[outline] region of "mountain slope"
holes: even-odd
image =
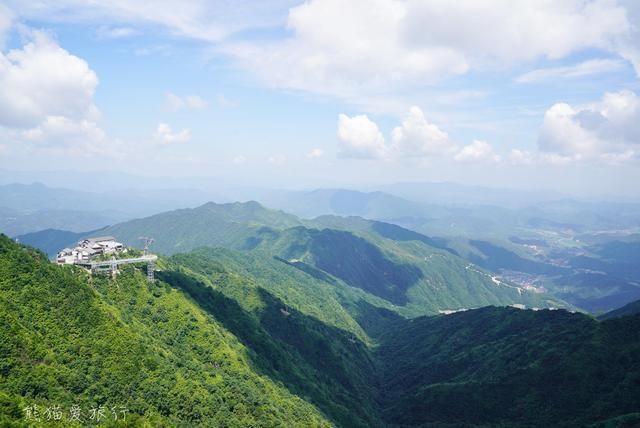
[[[640,300],[637,300],[626,305],[622,307],[606,313],[598,317],[599,319],[604,320],[640,314]]]
[[[155,237],[154,251],[169,254],[189,251],[200,246],[225,248],[262,253],[268,257],[277,257],[302,270],[324,277],[326,282],[363,290],[366,294],[365,300],[370,303],[377,299],[383,303],[372,303],[378,307],[387,307],[405,316],[415,316],[482,306],[519,304],[529,307],[567,307],[563,303],[546,295],[534,293],[497,279],[446,250],[441,249],[438,241],[394,225],[355,218],[324,217],[316,220],[304,221],[286,213],[267,209],[255,202],[219,204],[210,203],[194,209],[178,210],[127,222],[105,229],[101,233],[114,236],[129,245],[140,245],[139,236]],[[325,228],[324,224],[336,226],[340,230]]]
[[[83,269],[50,264],[44,255],[0,236],[0,424],[26,421],[25,407],[59,405],[65,410],[78,403],[88,424],[89,408],[127,408],[127,426],[336,426],[340,427],[479,426],[587,426],[596,422],[632,426],[640,421],[640,315],[603,322],[563,311],[526,311],[509,308],[486,308],[448,315],[404,319],[385,307],[392,305],[357,288],[332,284],[331,280],[259,251],[249,253],[219,249],[202,249],[160,260],[156,281],[150,284],[138,267],[124,267],[115,279],[95,274],[91,280]]]
[[[53,229],[46,229],[41,231],[17,236],[16,240],[21,243],[35,247],[46,253],[52,259],[61,249],[75,245],[78,241],[87,236],[94,236],[100,233],[101,229],[87,232],[75,232]]]
[[[519,304],[529,307],[567,307],[564,303],[547,295],[534,293],[500,280],[488,273],[458,257],[438,248],[431,247],[420,240],[395,240],[386,238],[374,233],[354,233],[342,230],[326,229],[320,230],[296,227],[263,238],[255,250],[277,255],[301,269],[310,269],[325,273],[351,287],[357,288],[392,304],[392,310],[408,317],[436,313],[443,311],[465,309],[489,305],[504,305]]]
[[[294,426],[329,426],[327,419],[319,411],[255,368],[251,349],[241,343],[186,293],[163,282],[147,283],[144,275],[128,267],[114,282],[108,278],[94,277],[90,285],[84,271],[52,265],[42,254],[16,244],[0,235],[0,399],[3,409],[11,409],[0,420],[25,420],[24,407],[36,405],[42,409],[52,405],[61,405],[66,412],[75,403],[83,409],[86,422],[90,408],[104,406],[110,417],[112,408],[126,407],[128,424],[175,425],[235,426],[284,424]]]
[[[383,345],[376,351],[381,363],[384,410],[382,417],[394,426],[465,426],[469,425],[498,426],[583,426],[625,415],[628,424],[611,426],[634,426],[640,422],[640,339],[640,315],[601,323],[587,316],[559,311],[523,311],[515,309],[490,307],[441,317],[420,318],[397,324],[395,329],[383,338]]]
[[[154,250],[164,254],[171,254],[188,251],[201,246],[241,248],[251,245],[251,237],[258,231],[264,228],[286,228],[302,224],[295,216],[278,211],[268,210],[255,202],[220,204],[210,203],[195,208],[175,210],[119,224],[105,229],[102,233],[114,236],[131,246],[139,246],[141,242],[137,239],[141,236],[149,236],[155,239],[153,246]]]

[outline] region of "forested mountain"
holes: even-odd
[[[165,254],[185,252],[201,247],[220,247],[276,257],[300,269],[326,276],[329,282],[340,280],[340,286],[360,289],[368,295],[395,306],[407,316],[434,314],[443,311],[473,308],[482,306],[520,304],[529,307],[569,307],[562,302],[547,295],[529,291],[499,279],[442,248],[438,241],[394,225],[355,218],[324,217],[314,220],[303,220],[284,212],[267,209],[255,202],[226,204],[209,203],[194,209],[177,210],[123,223],[103,230],[101,234],[112,235],[129,245],[137,246],[141,245],[140,236],[150,236],[154,238],[153,250]]]
[[[605,313],[598,318],[604,320],[610,319],[633,315],[640,314],[640,299],[615,310]]]
[[[26,421],[25,409],[35,405],[39,407],[43,426],[49,426],[44,413],[46,407],[61,406],[65,413],[61,426],[70,426],[69,409],[76,404],[82,409],[84,423],[90,423],[90,409],[104,406],[107,422],[116,423],[110,409],[126,409],[128,425],[173,426],[181,425],[234,426],[286,424],[290,425],[329,426],[328,420],[318,410],[255,366],[255,349],[245,345],[216,319],[212,310],[199,304],[184,291],[161,281],[147,283],[144,275],[129,266],[114,280],[97,276],[90,279],[83,270],[52,265],[43,254],[15,244],[5,237],[0,237],[0,407],[2,411],[0,422]],[[257,323],[256,316],[240,311],[234,322]],[[258,338],[262,333],[256,328],[254,333]]]
[[[188,251],[203,246],[241,248],[247,245],[251,246],[253,235],[266,229],[281,229],[301,225],[302,221],[294,216],[281,211],[267,210],[256,202],[220,204],[211,202],[192,209],[180,209],[122,223],[105,229],[103,233],[117,237],[129,245],[135,246],[140,245],[139,236],[150,236],[155,239],[154,250],[166,254]]]
[[[587,426],[598,421],[604,426],[636,426],[640,420],[640,315],[601,323],[582,314],[572,314],[565,311],[522,311],[510,308],[488,308],[443,317],[421,318],[400,323],[382,339],[382,345],[376,352],[381,364],[383,399],[383,418],[395,426],[441,426],[445,423],[454,426]]]
[[[82,269],[51,264],[43,254],[0,236],[0,423],[24,423],[33,404],[40,408],[41,426],[51,426],[43,410],[53,405],[61,405],[64,420],[58,426],[74,426],[69,420],[69,408],[78,404],[86,423],[91,424],[91,409],[104,407],[108,426],[126,426],[110,412],[126,409],[127,425],[176,426],[453,426],[582,426],[609,421],[612,426],[631,426],[640,421],[640,319],[638,315],[603,322],[561,310],[528,311],[509,308],[485,308],[448,315],[408,319],[398,313],[395,307],[354,287],[340,286],[342,280],[259,253],[208,248],[160,260],[156,281],[147,282],[143,267],[124,267],[116,277],[89,275]]]
[[[16,240],[21,243],[35,247],[45,252],[51,258],[55,257],[60,250],[66,247],[70,247],[77,242],[87,236],[94,236],[100,233],[100,229],[88,232],[75,232],[53,229],[46,229],[41,231],[17,236]]]

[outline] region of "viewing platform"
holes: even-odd
[[[158,258],[156,255],[144,255],[140,257],[118,259],[114,258],[110,260],[96,261],[76,262],[75,264],[90,270],[92,272],[98,272],[111,271],[113,275],[117,272],[118,266],[128,264],[143,263],[147,263],[147,277],[149,281],[153,281],[155,264]]]

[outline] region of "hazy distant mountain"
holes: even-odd
[[[13,236],[49,229],[58,229],[76,232],[96,229],[136,217],[148,215],[172,209],[199,205],[209,200],[207,193],[185,189],[135,191],[137,190],[99,192],[72,190],[61,188],[52,188],[39,183],[27,184],[17,184],[0,185],[0,232]],[[93,189],[89,183],[85,188]]]
[[[567,197],[561,193],[546,191],[533,191],[498,188],[492,188],[449,183],[415,182],[399,183],[376,187],[379,190],[411,200],[426,204],[447,205],[492,205],[509,208],[520,208],[546,201],[551,201]]]
[[[32,246],[45,252],[52,259],[61,249],[72,246],[85,237],[90,236],[95,236],[100,233],[100,229],[87,232],[75,232],[53,229],[48,229],[40,231],[17,236],[14,238],[20,243]]]
[[[319,189],[306,192],[281,192],[259,197],[260,201],[267,206],[284,210],[305,218],[311,218],[323,215],[358,216],[370,219],[386,219],[398,217],[424,217],[430,214],[425,206],[384,192],[372,192],[368,193],[359,191],[342,189]]]
[[[209,195],[204,192],[187,189],[158,189],[141,191],[134,189],[99,192],[93,191],[89,180],[85,191],[62,188],[51,188],[40,183],[24,184],[9,184],[0,186],[0,206],[19,211],[54,210],[66,210],[99,212],[104,211],[121,213],[121,217],[131,217],[141,215],[148,215],[170,209],[199,205],[210,199]],[[136,186],[134,181],[130,186]],[[73,176],[68,178],[73,181]]]
[[[0,208],[0,233],[4,233],[9,236],[16,237],[25,234],[32,233],[46,229],[55,229],[79,232],[93,230],[125,220],[131,217],[122,214],[109,211],[86,211],[64,210],[51,210],[47,209],[34,211],[18,211],[4,208]]]

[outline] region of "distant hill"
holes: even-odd
[[[130,218],[134,216],[147,215],[179,207],[186,207],[201,204],[209,200],[210,196],[203,192],[191,189],[174,189],[136,190],[135,187],[126,191],[119,190],[100,192],[90,191],[91,185],[87,185],[85,191],[49,187],[40,183],[23,184],[22,183],[0,185],[0,206],[23,212],[30,212],[46,210],[80,211],[95,212],[108,211],[121,214],[119,216]],[[69,176],[69,180],[73,180],[73,176]]]
[[[189,251],[202,246],[217,247],[240,248],[251,245],[251,240],[256,232],[262,229],[282,229],[303,224],[297,217],[280,211],[266,209],[256,202],[220,204],[210,202],[193,209],[180,209],[122,223],[105,229],[105,234],[114,236],[131,246],[140,246],[139,236],[149,236],[155,239],[153,250],[165,254]]]
[[[51,258],[55,257],[61,249],[72,246],[85,237],[100,234],[101,228],[93,231],[76,233],[62,230],[51,229],[47,229],[42,231],[21,235],[16,237],[16,240],[21,243],[35,247],[43,251]]]
[[[629,303],[622,307],[606,313],[598,317],[599,319],[604,320],[612,319],[622,317],[635,315],[640,314],[640,300],[639,300]]]
[[[549,201],[557,200],[565,197],[560,193],[549,191],[529,191],[501,188],[493,188],[442,182],[407,182],[405,183],[397,183],[378,187],[379,190],[411,200],[426,203],[442,205],[490,205],[514,208],[521,208]]]
[[[343,189],[317,189],[319,190],[296,192],[283,192],[261,195],[260,201],[267,206],[284,210],[305,218],[311,218],[323,215],[352,216],[357,216],[369,219],[388,219],[398,217],[423,217],[428,215],[426,207],[414,202],[383,192],[365,192]]]
[[[17,211],[12,209],[0,208],[0,232],[14,237],[47,229],[70,230],[68,231],[78,232],[97,229],[126,220],[130,218],[120,213],[116,213],[111,211],[93,211],[57,210]]]
[[[89,190],[83,191],[49,187],[40,183],[24,184],[14,184],[0,185],[0,232],[12,236],[16,236],[48,229],[56,229],[77,232],[96,229],[141,216],[146,216],[172,209],[197,206],[212,198],[204,192],[190,189],[146,190],[142,191],[134,189],[99,192],[90,191],[91,185],[85,187]],[[71,175],[68,180],[74,180]]]

